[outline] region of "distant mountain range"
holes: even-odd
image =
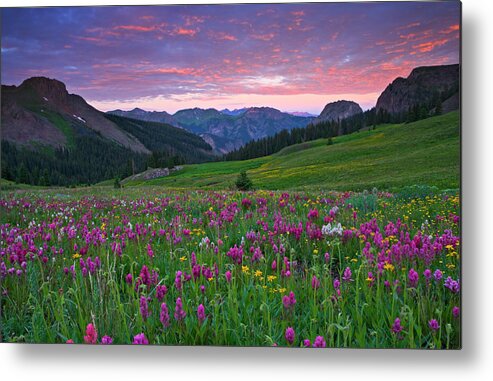
[[[312,117],[292,115],[269,107],[250,107],[231,111],[227,109],[219,111],[213,108],[207,109],[196,108],[181,110],[172,115],[164,111],[153,111],[149,112],[138,108],[128,111],[117,110],[109,111],[108,114],[149,121],[164,122],[182,128],[200,136],[219,152],[225,153],[241,146],[250,141],[273,135],[280,130],[306,127],[313,119]]]

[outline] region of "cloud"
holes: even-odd
[[[414,3],[376,3],[348,4],[342,3],[269,4],[154,7],[80,7],[33,9],[7,9],[3,11],[2,40],[2,82],[16,84],[31,75],[45,75],[63,80],[71,91],[95,102],[117,102],[121,100],[152,102],[157,99],[173,99],[179,103],[200,99],[203,105],[215,98],[241,102],[245,99],[270,105],[270,100],[298,100],[304,107],[296,107],[298,111],[309,108],[309,102],[343,94],[378,94],[397,76],[407,76],[414,67],[458,62],[460,8],[456,2],[429,3],[421,9]],[[71,70],[64,67],[74,65],[78,68]]]
[[[134,25],[118,25],[120,26],[116,26],[112,29],[117,30],[131,31],[142,32],[148,32],[155,31],[158,27],[154,25],[150,26]]]
[[[436,48],[445,44],[450,40],[447,39],[440,39],[438,40],[430,41],[416,45],[413,46],[414,49],[418,49],[421,52],[429,52]]]
[[[189,29],[181,27],[177,27],[179,28],[176,28],[173,34],[182,36],[186,36],[193,37],[197,34],[198,30],[194,29]]]

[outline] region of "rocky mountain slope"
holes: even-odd
[[[26,80],[19,86],[2,86],[2,138],[17,143],[27,144],[32,141],[53,146],[66,146],[74,132],[82,127],[93,131],[105,138],[133,151],[139,153],[151,153],[136,137],[122,131],[118,126],[106,118],[104,114],[86,103],[82,97],[68,93],[64,84],[56,80],[43,77],[34,77]]]
[[[321,113],[318,117],[314,119],[312,123],[315,124],[326,122],[341,120],[362,112],[364,111],[360,107],[356,102],[344,100],[340,100],[335,102],[329,103],[325,106]]]
[[[417,105],[428,105],[434,102],[441,102],[446,103],[447,112],[459,108],[458,96],[459,92],[460,71],[459,64],[449,65],[420,67],[413,69],[410,75],[406,78],[398,77],[384,90],[378,99],[376,106],[377,112],[381,110],[391,114],[403,113],[407,112]]]

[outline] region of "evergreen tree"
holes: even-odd
[[[246,171],[241,171],[235,183],[236,186],[238,190],[242,191],[246,191],[250,190],[253,186],[252,182],[248,177],[246,173]]]

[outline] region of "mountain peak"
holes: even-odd
[[[66,87],[64,83],[58,80],[40,76],[41,77],[32,77],[27,79],[23,81],[20,87],[30,87],[35,89],[38,93],[42,94],[42,93],[46,94],[53,93],[69,95],[68,94]]]
[[[345,100],[339,100],[334,102],[328,103],[324,108],[320,115],[313,121],[313,125],[314,124],[336,120],[341,120],[349,117],[356,114],[363,112],[360,106],[356,102]]]

